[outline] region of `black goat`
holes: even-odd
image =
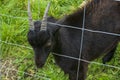
[[[50,52],[52,52],[63,55],[71,56],[77,58],[79,58],[81,35],[82,31],[77,29],[61,27],[61,26],[49,24],[48,24],[43,21],[47,21],[47,20],[44,15],[44,18],[42,22],[41,21],[37,21],[33,24],[30,12],[30,8],[28,7],[30,25],[31,27],[28,34],[28,40],[31,45],[32,46],[35,53],[35,62],[37,66],[38,67],[42,67],[44,64]],[[80,28],[83,26],[83,20],[84,8],[86,5],[86,11],[85,15],[86,17],[85,24],[85,28],[88,29],[101,31],[115,33],[119,34],[120,32],[120,2],[119,2],[112,0],[88,0],[85,5],[77,11],[72,14],[68,15],[57,21],[53,19],[48,19],[49,22],[54,22],[58,24],[73,26]],[[103,63],[107,62],[107,61],[111,60],[117,45],[120,39],[118,36],[109,35],[100,33],[95,33],[87,31],[84,31],[84,35],[82,52],[81,59],[91,61],[97,58],[106,53],[105,57],[103,59]],[[69,79],[72,80],[76,80],[78,63],[78,60],[76,60],[64,57],[58,56],[53,54],[55,58],[56,63],[59,65],[64,72],[69,74]],[[81,61],[79,69],[79,79],[77,80],[85,80],[87,71],[88,69],[88,63]],[[46,15],[48,10],[47,8],[45,15]]]

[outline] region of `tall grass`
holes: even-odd
[[[68,75],[65,75],[63,71],[56,65],[55,64],[54,59],[52,55],[51,54],[47,61],[47,62],[44,67],[45,68],[40,69],[36,69],[34,62],[34,57],[33,50],[19,45],[23,45],[27,47],[30,47],[27,41],[27,40],[26,36],[29,28],[28,24],[27,7],[27,0],[0,0],[0,44],[0,56],[2,60],[2,70],[1,68],[2,76],[2,80],[18,80],[16,79],[23,80],[50,80],[68,80]],[[56,18],[61,18],[63,15],[68,14],[69,14],[77,8],[78,8],[82,0],[51,0],[51,7],[49,12],[49,16],[53,16]],[[120,72],[120,70],[115,69],[92,64],[88,67],[90,67],[88,75],[88,80],[119,80]],[[49,1],[50,0],[31,0],[32,15],[34,20],[38,20],[42,19],[43,14],[46,6]],[[118,48],[116,52],[115,58],[109,64],[117,66],[120,66],[120,62],[119,50],[120,48]],[[102,62],[99,60],[95,60],[100,62]],[[9,44],[9,43],[13,43],[14,44]]]

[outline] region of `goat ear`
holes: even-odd
[[[58,20],[54,18],[55,17],[50,16],[47,18],[48,22],[52,22],[54,23]]]
[[[59,31],[60,27],[61,26],[52,25],[54,24],[49,24],[48,29],[47,29],[51,37],[52,36],[53,36]]]
[[[58,21],[58,20],[51,16],[47,18],[48,22],[48,26],[47,29],[50,35],[52,36],[56,34],[56,32],[61,28],[54,24]]]

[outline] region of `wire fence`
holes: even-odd
[[[84,35],[84,31],[86,31],[94,33],[104,34],[114,36],[120,37],[120,34],[108,32],[101,31],[88,29],[85,28],[85,10],[86,10],[84,7],[84,11],[83,24],[82,28],[80,28],[73,26],[63,25],[55,23],[49,22],[48,23],[48,24],[57,25],[61,27],[71,28],[74,29],[81,30],[82,31],[81,35],[82,34],[81,38],[80,51],[79,58],[74,57],[65,55],[57,54],[58,53],[53,53],[51,54],[55,55],[68,58],[75,60],[78,60],[78,68],[77,72],[78,70],[77,75],[77,79],[75,80],[78,80],[78,76],[79,72],[80,61],[86,62],[87,63],[94,64],[102,66],[106,66],[112,68],[114,68],[120,70],[120,67],[115,66],[101,63],[92,61],[88,61],[83,59],[81,59],[82,47],[84,44],[83,45]],[[22,71],[16,70],[16,69],[5,66],[5,65],[7,62],[3,63],[2,64],[2,65],[0,69],[0,73],[4,67],[5,68],[6,68],[7,73],[8,73],[9,73],[9,69],[10,70],[17,72],[21,72],[28,75],[32,76],[36,76],[40,78],[42,78],[46,80],[51,80],[49,78],[43,77],[39,75],[35,75],[27,73]],[[0,43],[7,44],[8,45],[15,46],[23,48],[30,49],[31,51],[32,48],[27,46],[16,44],[4,41],[0,40]],[[19,19],[28,20],[28,18],[18,17],[16,15],[16,17],[9,15],[4,14],[0,14],[0,16],[3,16],[11,18],[15,18]],[[120,0],[115,0],[118,1]],[[9,75],[7,74],[5,74],[7,75]]]
[[[88,29],[84,28],[85,31],[96,33],[105,34],[113,36],[117,36],[120,37],[120,34],[108,32],[95,30]],[[72,28],[72,29],[83,30],[83,28],[80,28],[75,26],[63,25],[56,23],[51,22],[47,22],[48,24],[57,25],[59,27]],[[16,17],[9,15],[4,14],[0,14],[0,16],[5,16],[6,17],[19,19],[28,20],[28,18],[20,17]]]
[[[63,55],[55,53],[53,53],[51,54],[55,55],[68,58],[75,60],[77,60],[82,61],[87,63],[92,64],[103,66],[104,66],[116,69],[120,70],[120,67],[115,66],[101,63],[92,61],[88,61],[83,59],[77,58],[71,56]],[[0,73],[2,69],[5,68],[7,69],[5,70],[10,70],[6,72],[9,73],[9,71],[11,71],[20,72],[28,75],[31,76],[37,77],[41,79],[50,80],[50,79],[39,75],[35,75],[34,73],[34,75],[29,73],[17,70],[15,68],[11,68],[7,66],[4,65],[7,64],[7,60],[5,63],[3,63],[0,69]],[[0,40],[0,42],[8,45],[15,46],[28,49],[33,50],[31,49],[33,48],[29,47],[22,45],[11,43],[4,41]],[[26,58],[25,56],[24,58]],[[9,60],[9,62],[10,62],[10,61]]]
[[[101,63],[96,62],[92,61],[88,61],[88,60],[81,59],[74,57],[66,55],[56,54],[58,53],[52,53],[52,54],[64,57],[69,58],[75,60],[79,60],[80,62],[80,60],[91,64],[95,64],[103,66],[107,66],[111,68],[119,69],[120,71],[120,67],[115,66]],[[28,49],[33,50],[31,49],[33,48],[29,47],[22,45],[11,43],[4,41],[0,40],[0,42],[8,45],[15,46]]]

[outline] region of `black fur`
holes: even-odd
[[[105,63],[110,61],[114,55],[114,54],[116,50],[117,46],[115,46],[111,51],[102,58],[103,62],[104,65]]]
[[[55,52],[53,53],[61,54],[78,58],[79,57],[80,47],[81,35],[82,31],[77,29],[67,28],[62,27],[60,26],[48,24],[47,29],[48,30],[39,31],[40,26],[41,22],[39,21],[37,22],[35,22],[35,28],[37,28],[33,31],[29,31],[28,36],[28,40],[35,52],[35,60],[37,67],[42,67],[44,64],[50,52]],[[91,0],[93,1],[88,1],[88,3],[86,5],[86,14],[85,28],[93,30],[97,30],[114,33],[120,34],[120,10],[119,12],[120,7],[120,3],[113,0]],[[103,63],[110,61],[114,53],[116,46],[117,45],[119,40],[120,40],[119,37],[105,34],[88,32],[89,31],[85,31],[84,33],[84,37],[83,44],[82,54],[81,58],[85,60],[91,61],[99,57],[105,53],[106,53],[106,55],[103,59]],[[64,72],[69,74],[69,79],[72,80],[76,80],[77,70],[78,62],[79,61],[68,58],[55,55],[54,55],[56,63],[59,65]],[[57,24],[59,24],[73,26],[81,28],[82,27],[83,19],[83,8],[79,9],[77,10],[79,11],[74,12],[74,13],[64,17],[61,19],[56,21],[56,20],[53,19],[49,20],[48,18],[48,21],[55,22],[55,20]],[[88,69],[88,63],[81,61],[79,73],[79,80],[85,80],[87,71]]]

